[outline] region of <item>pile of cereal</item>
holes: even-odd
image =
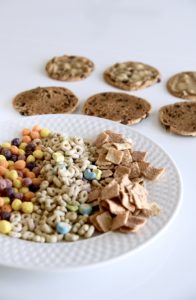
[[[147,202],[147,191],[143,186],[144,178],[154,180],[162,174],[165,169],[156,169],[145,161],[146,152],[133,151],[133,143],[126,139],[120,134],[110,131],[106,131],[100,134],[94,143],[87,142],[80,137],[67,137],[36,125],[31,129],[22,129],[22,138],[14,138],[10,143],[6,142],[0,146],[0,233],[14,237],[37,242],[44,242],[55,243],[59,241],[75,241],[81,238],[89,238],[93,236],[96,230],[102,232],[113,230],[118,230],[122,232],[135,232],[145,224],[148,217],[159,214],[159,208],[157,204]]]

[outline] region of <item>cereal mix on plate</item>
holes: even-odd
[[[118,133],[108,130],[99,134],[94,142],[85,141],[82,137],[69,137],[59,133],[53,132],[36,124],[32,129],[23,128],[21,137],[1,144],[0,149],[0,233],[30,241],[54,243],[61,241],[76,241],[81,238],[91,238],[94,234],[112,231],[118,231],[123,233],[136,232],[146,224],[148,218],[159,214],[160,210],[156,202],[148,202],[148,192],[144,185],[144,180],[155,180],[164,173],[164,168],[155,168],[145,160],[148,153],[134,150],[133,143]]]

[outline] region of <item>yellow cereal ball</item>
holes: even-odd
[[[7,204],[11,203],[10,202],[10,198],[8,197],[1,197],[4,199],[4,203]]]
[[[14,200],[11,205],[12,209],[16,211],[19,211],[20,210],[22,205],[22,201],[19,199],[14,199]]]
[[[11,231],[12,227],[10,222],[6,220],[0,220],[0,233],[5,234],[7,234]]]
[[[18,174],[16,170],[11,170],[10,172],[9,170],[8,178],[13,181],[14,180],[18,178]]]
[[[14,162],[10,160],[8,162],[9,166],[8,164],[9,167],[15,164],[14,163]]]
[[[23,142],[22,142],[19,147],[19,149],[25,150],[25,149],[27,145],[27,143]]]
[[[4,142],[1,146],[4,148],[6,148],[10,149],[11,148],[11,144],[7,142],[5,144]]]
[[[6,170],[4,174],[4,176],[7,180],[9,177],[9,175],[10,171],[8,170]]]
[[[33,155],[29,155],[26,160],[27,163],[34,162],[35,161],[35,157]]]
[[[36,150],[33,152],[33,156],[37,159],[42,159],[44,155],[43,151],[41,150]]]
[[[21,187],[19,190],[19,192],[24,194],[28,192],[29,192],[29,188],[27,187]]]
[[[19,149],[18,152],[19,155],[25,155],[25,151],[23,149]]]
[[[50,133],[49,129],[45,128],[43,128],[42,130],[41,128],[40,135],[42,138],[48,137]]]
[[[4,155],[0,155],[0,161],[5,160],[6,160],[6,157]]]
[[[22,203],[21,209],[23,213],[28,213],[26,214],[31,213],[33,212],[33,208],[34,208],[33,204],[34,203],[25,201],[23,202]]]
[[[19,179],[15,179],[14,181],[13,179],[13,185],[14,187],[19,189],[20,188],[22,187],[22,183]]]

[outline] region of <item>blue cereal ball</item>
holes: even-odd
[[[57,222],[56,229],[57,233],[62,234],[67,234],[71,229],[71,225],[63,222],[59,222],[58,224]]]
[[[89,204],[81,204],[79,207],[79,212],[83,215],[90,215],[92,211],[92,206]]]
[[[87,168],[86,170],[85,168],[84,174],[84,178],[88,180],[92,180],[96,179],[96,174],[94,172]]]

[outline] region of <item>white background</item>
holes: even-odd
[[[22,0],[0,0],[0,120],[12,120],[20,117],[13,109],[11,103],[12,99],[18,92],[39,86],[64,86],[73,90],[79,98],[81,104],[77,112],[81,110],[82,104],[88,96],[103,91],[116,90],[102,81],[102,71],[111,64],[122,61],[131,60],[140,61],[151,64],[159,69],[162,75],[162,82],[152,87],[133,93],[147,99],[152,103],[153,111],[149,118],[132,127],[160,144],[170,155],[175,161],[182,175],[184,186],[184,194],[182,206],[177,217],[164,234],[143,249],[122,260],[103,266],[73,272],[55,273],[44,273],[21,271],[0,266],[0,300],[43,299],[107,299],[116,300],[123,299],[196,300],[196,199],[195,192],[196,162],[195,158],[196,148],[196,138],[180,137],[167,133],[160,125],[158,119],[158,109],[162,106],[179,100],[169,94],[164,85],[170,76],[180,71],[196,70],[196,0],[167,0],[163,1],[149,0],[87,0],[79,1],[57,0],[53,1],[41,0],[26,1]],[[44,70],[45,63],[53,56],[62,54],[83,55],[92,59],[96,65],[94,73],[86,80],[74,83],[57,82],[48,78]]]

